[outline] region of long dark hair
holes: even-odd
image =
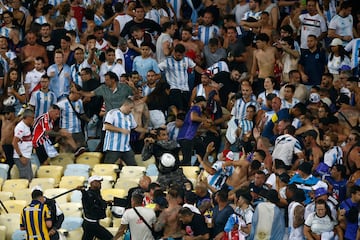
[[[156,84],[155,89],[147,96],[146,103],[160,102],[160,103],[165,99],[167,98],[166,90],[170,89],[170,85],[165,81],[163,80],[159,80]]]
[[[339,56],[340,56],[342,62],[344,59],[346,55],[347,57],[347,53],[342,45],[338,45]],[[333,58],[334,56],[334,53],[331,51],[330,50],[329,58],[330,62]]]
[[[20,88],[21,84],[21,75],[17,69],[15,68],[10,68],[8,72],[7,73],[6,82],[4,84],[4,96],[8,96],[7,89],[9,87],[13,87],[16,91]],[[13,85],[11,83],[10,77],[10,73],[14,71],[17,72],[18,76]]]

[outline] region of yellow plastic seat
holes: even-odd
[[[10,178],[13,179],[18,179],[20,178],[19,171],[16,165],[14,164],[12,168],[10,170]],[[36,175],[36,173],[38,168],[39,167],[35,164],[30,165],[32,166],[32,170],[34,178]]]
[[[6,240],[6,230],[7,230],[6,226],[0,226],[0,240]]]
[[[118,227],[106,227],[107,230],[111,233],[112,233],[113,236],[115,236],[118,231]]]
[[[138,186],[139,180],[140,179],[135,179],[119,178],[116,183],[114,187],[116,189],[122,189],[127,193],[129,189],[134,187]]]
[[[37,186],[41,188],[42,190],[43,191],[50,188],[54,188],[55,186],[55,179],[53,178],[33,178],[30,183],[29,188],[32,189]]]
[[[2,191],[11,191],[11,192],[16,189],[17,190],[24,189],[28,188],[29,184],[29,181],[26,179],[9,179],[5,181],[2,188]]]
[[[120,178],[124,178],[125,177],[131,179],[138,179],[142,177],[146,171],[146,167],[140,166],[124,166],[121,170],[120,174]]]
[[[68,164],[73,164],[75,160],[74,154],[72,153],[59,153],[59,155],[57,157],[53,158],[50,159],[49,162],[50,165],[54,165],[61,166],[65,169]]]
[[[1,191],[0,194],[0,200],[3,201],[10,200],[14,198],[14,196],[13,192],[8,191],[10,192]]]
[[[111,218],[110,217],[106,217],[106,218],[100,220],[99,222],[101,226],[106,227],[104,228],[110,227],[111,222]]]
[[[16,213],[10,213],[6,214],[1,214],[0,217],[0,226],[5,226],[6,228],[6,239],[12,239],[12,236],[15,231],[19,229],[20,221],[20,214]]]
[[[118,229],[120,227],[121,223],[121,218],[119,218],[113,217],[113,225],[112,226]]]
[[[87,164],[91,166],[92,168],[95,165],[100,163],[103,155],[99,152],[85,152],[79,156],[76,160],[76,163]]]
[[[189,179],[197,179],[198,173],[200,172],[200,168],[197,166],[183,166],[181,167],[185,176]]]
[[[23,209],[27,204],[28,203],[24,200],[6,200],[8,201],[3,201],[3,203],[6,208],[8,212],[8,213],[12,213],[21,214],[21,213]],[[2,214],[6,212],[4,211],[6,210],[2,209]]]
[[[51,189],[46,189],[44,192],[44,196],[46,196],[48,198],[53,198],[53,197],[63,193],[67,191],[68,191],[68,189],[62,188],[53,188]],[[58,197],[57,196],[56,201],[58,204],[63,203],[69,202],[70,194],[71,193],[68,193],[60,197]]]
[[[107,176],[112,176],[114,180],[115,179],[117,178],[117,172],[116,172],[119,168],[120,167],[116,164],[95,164],[93,167],[91,176],[92,175]]]
[[[113,201],[114,199],[114,197],[121,198],[125,197],[127,193],[124,189],[101,189],[101,195],[105,201]]]
[[[41,166],[40,166],[37,172],[37,177],[40,178],[53,178],[55,179],[55,183],[56,185],[59,184],[60,181],[62,176],[63,176],[63,169],[65,169],[61,166],[51,165],[43,165]]]
[[[4,179],[2,178],[0,178],[0,191],[2,191],[2,187],[4,182]]]
[[[60,181],[59,186],[60,188],[64,188],[71,189],[78,186],[83,186],[85,181],[85,177],[81,176],[63,176]]]
[[[65,217],[71,216],[76,217],[82,217],[82,204],[80,203],[73,202],[69,202],[67,203],[63,203],[59,204],[60,208],[63,213]]]
[[[30,203],[32,199],[31,197],[32,189],[26,188],[28,189],[23,189],[17,190],[19,189],[15,189],[11,192],[13,192],[14,198],[16,200],[23,200],[27,202],[25,203]]]
[[[114,176],[102,176],[103,178],[103,180],[101,184],[101,188],[104,189],[109,189],[113,188],[115,181],[113,177]]]

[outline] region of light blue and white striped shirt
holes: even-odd
[[[156,87],[151,88],[146,84],[142,86],[142,96],[144,97],[149,95],[155,88]]]
[[[191,69],[195,67],[197,65],[191,59],[187,57],[183,57],[180,61],[176,61],[173,57],[167,57],[165,60],[158,65],[160,70],[165,72],[166,79],[169,84],[171,89],[177,89],[185,91],[189,91],[188,78],[188,69],[191,68]]]
[[[167,131],[169,135],[169,140],[174,140],[176,141],[178,136],[179,130],[180,129],[176,127],[175,121],[171,121],[173,122],[169,122],[166,126],[167,126]]]
[[[81,126],[81,122],[77,115],[74,111],[68,99],[64,98],[57,103],[57,104],[61,110],[60,124],[60,128],[66,129],[68,132],[73,133],[78,133],[82,131]],[[71,102],[74,108],[78,114],[83,114],[84,112],[82,100],[78,100],[74,102]]]
[[[106,130],[103,148],[104,151],[115,151],[126,152],[131,150],[130,143],[130,134],[127,134]],[[104,122],[112,125],[116,127],[125,129],[130,131],[132,129],[136,128],[137,126],[135,119],[132,113],[126,115],[119,110],[121,109],[111,109],[107,114]]]
[[[56,97],[54,93],[50,91],[46,93],[42,91],[38,90],[31,95],[31,97],[29,103],[30,105],[34,106],[35,112],[35,118],[47,112],[49,109],[51,105],[56,103]]]
[[[252,105],[256,107],[256,110],[260,109],[259,108],[257,103],[256,100],[251,99],[249,102],[246,102],[242,99],[244,98],[241,98],[237,99],[232,109],[231,114],[232,115],[236,118],[234,119],[240,120],[244,119],[246,115],[246,108],[250,105]]]
[[[91,67],[88,63],[87,59],[86,59],[80,64],[76,64],[71,65],[70,69],[71,73],[71,80],[82,87],[82,82],[80,74],[81,70],[85,68],[91,68]]]
[[[63,68],[59,70],[57,64],[52,64],[54,65],[49,66],[47,70],[47,75],[49,75],[50,76],[54,71],[55,75],[54,76],[50,78],[50,84],[49,86],[50,90],[54,92],[57,98],[65,94],[65,95],[69,95],[70,91],[70,76],[71,74],[70,67],[66,64],[61,67]]]
[[[205,44],[203,45],[207,45],[210,39],[212,38],[216,38],[219,34],[219,27],[215,25],[208,26],[200,25],[198,29],[198,34],[199,40],[200,40]]]
[[[286,108],[291,108],[295,106],[296,104],[300,102],[297,98],[292,98],[292,102],[291,103],[287,101],[283,98],[284,99],[281,99],[282,104],[281,105],[281,109]]]

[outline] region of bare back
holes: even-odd
[[[248,171],[249,163],[245,160],[239,160],[241,161],[241,165],[237,166],[234,171],[232,175],[226,180],[226,184],[234,188],[236,188],[240,186],[248,181]]]
[[[12,143],[13,138],[14,134],[14,130],[16,123],[15,119],[11,120],[7,120],[2,117],[1,138],[1,145],[11,145]]]
[[[164,210],[161,214],[164,214],[166,223],[164,227],[164,235],[163,233],[164,238],[169,237],[176,237],[181,236],[181,225],[178,219],[178,213],[181,207],[182,206],[175,206],[177,207],[168,208]]]

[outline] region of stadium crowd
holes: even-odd
[[[89,177],[89,190],[82,189],[84,212],[84,239],[119,239],[130,229],[131,239],[292,239],[360,239],[360,86],[359,82],[360,24],[359,4],[354,0],[239,0],[235,1],[213,0],[129,0],[123,1],[99,0],[2,0],[0,4],[0,105],[1,137],[0,156],[7,165],[17,167],[21,178],[32,180],[31,157],[35,153],[41,165],[45,165],[60,151],[71,152],[77,157],[87,151],[104,152],[103,163],[136,166],[135,154],[141,154],[143,162],[154,156],[159,175],[156,183],[144,175],[138,187],[130,190],[119,230],[115,236],[99,225],[99,220],[105,216],[106,203],[99,194],[102,178],[98,176]],[[33,201],[23,214],[28,214],[35,205],[44,211],[43,220],[51,230],[50,214],[41,191],[36,189],[33,195]],[[197,182],[187,180],[180,167],[200,166]],[[54,231],[48,230],[40,239],[54,239]],[[87,141],[98,139],[97,149],[89,149]],[[25,222],[29,218],[22,218],[22,227],[31,235]],[[149,204],[156,208],[145,208]]]

